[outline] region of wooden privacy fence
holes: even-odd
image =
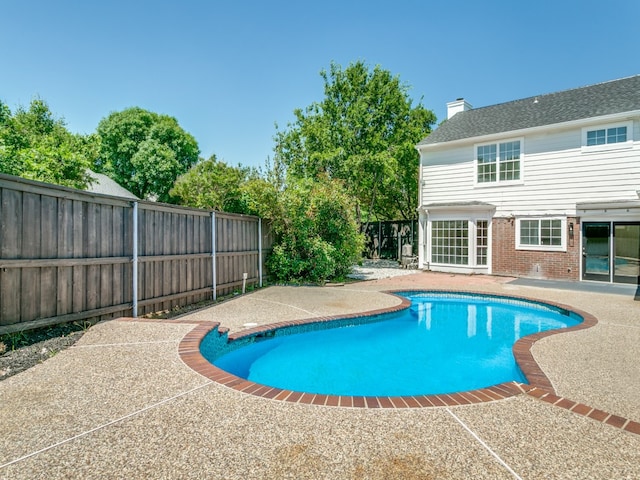
[[[243,285],[263,285],[265,253],[271,246],[271,236],[258,217],[199,210],[95,194],[0,174],[0,334],[71,321],[114,318],[120,316],[134,316],[194,303],[241,289]]]

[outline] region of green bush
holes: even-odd
[[[278,281],[306,281],[321,283],[331,279],[339,280],[343,278],[360,258],[364,243],[354,216],[351,198],[346,194],[340,182],[321,178],[320,180],[299,180],[287,186],[278,198],[278,216],[272,219],[276,239],[272,253],[267,262],[270,274]]]

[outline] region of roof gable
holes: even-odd
[[[636,110],[640,110],[640,75],[634,76],[574,89],[517,100],[505,103],[459,112],[446,121],[427,137],[417,145],[427,145],[483,136],[487,135],[567,122]]]
[[[117,183],[116,181],[105,175],[91,171],[88,172],[93,179],[87,189],[88,192],[102,194],[133,199],[139,199],[138,197]]]

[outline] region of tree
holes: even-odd
[[[200,162],[179,178],[170,193],[174,201],[183,205],[229,212],[256,215],[266,220],[272,229],[275,239],[272,253],[266,261],[271,275],[279,281],[301,281],[324,282],[330,278],[343,278],[350,270],[352,265],[359,260],[364,241],[354,216],[351,197],[345,192],[340,181],[329,179],[325,176],[317,179],[292,179],[285,185],[275,169],[270,169],[263,178],[255,169],[239,166],[231,167],[213,157]]]
[[[150,112],[137,107],[133,107],[119,112],[115,112],[100,121],[96,132],[100,139],[100,156],[96,166],[98,171],[104,172],[120,184],[141,198],[156,198],[160,201],[169,201],[169,191],[177,177],[185,172],[198,161],[199,148],[195,139],[181,128],[175,118]]]
[[[40,181],[68,186],[85,190],[91,178],[88,172],[97,154],[97,137],[71,134],[66,128],[63,120],[55,118],[46,103],[39,99],[33,99],[27,111],[20,106],[12,116],[10,109],[0,101],[0,172]]]
[[[321,174],[343,181],[348,193],[353,197],[358,220],[412,218],[416,217],[419,155],[413,146],[429,133],[435,121],[435,115],[420,104],[414,107],[408,95],[408,88],[389,72],[377,66],[372,71],[362,62],[357,62],[344,69],[332,62],[329,72],[322,71],[325,99],[321,102],[312,104],[304,110],[299,109],[294,112],[296,119],[286,130],[276,132],[275,161],[285,166],[288,174],[296,178],[314,178]]]
[[[172,200],[183,205],[199,208],[209,208],[220,211],[235,213],[250,213],[246,204],[247,199],[242,187],[251,179],[257,178],[257,173],[247,167],[234,167],[216,159],[214,154],[209,159],[200,162],[178,178],[170,192]]]
[[[360,258],[364,245],[364,241],[355,218],[350,196],[346,193],[340,181],[323,177],[314,180],[306,179],[292,181],[277,197],[277,210],[271,221],[276,240],[271,254],[267,261],[267,265],[271,274],[279,281],[310,281],[322,283],[331,278],[343,278]]]

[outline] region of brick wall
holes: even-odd
[[[574,224],[574,237],[572,242],[567,231],[567,252],[530,251],[526,250],[516,250],[515,245],[516,220],[512,218],[494,218],[492,222],[492,274],[547,279],[579,280],[579,264],[581,257],[580,225],[577,218],[567,217],[567,230],[570,223]]]

